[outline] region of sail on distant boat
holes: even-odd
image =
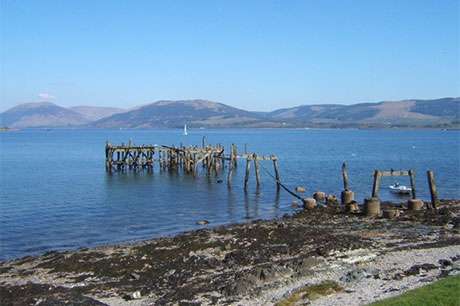
[[[183,132],[184,136],[187,136],[188,134],[187,130],[187,126],[188,125],[184,124],[184,131]]]

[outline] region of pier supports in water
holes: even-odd
[[[271,160],[273,162],[273,166],[275,175],[273,176],[271,175],[275,181],[278,190],[281,184],[278,163],[278,159],[275,155],[265,156],[260,156],[255,153],[246,153],[240,156],[246,159],[246,167],[244,181],[244,189],[247,190],[249,179],[251,163],[253,163],[254,167],[256,182],[257,187],[259,187],[261,183],[260,174],[260,161],[267,161]]]
[[[181,168],[185,174],[197,175],[200,163],[208,175],[216,174],[225,168],[225,162],[228,161],[227,185],[231,188],[233,175],[238,163],[238,159],[246,159],[246,171],[244,179],[245,191],[248,184],[250,172],[250,163],[254,164],[256,183],[259,188],[261,181],[261,177],[260,173],[261,161],[272,161],[275,175],[273,177],[276,183],[278,189],[280,186],[280,177],[278,165],[278,158],[274,155],[266,156],[258,155],[255,153],[246,153],[238,155],[237,145],[232,144],[228,155],[224,154],[224,147],[219,144],[214,146],[206,144],[206,140],[203,136],[201,147],[195,146],[186,147],[182,145],[178,147],[161,145],[133,145],[131,141],[127,145],[123,144],[119,145],[113,145],[107,141],[105,148],[105,152],[106,162],[105,163],[106,171],[110,173],[114,171],[122,172],[128,169],[135,171],[146,169],[152,173],[156,161],[161,171],[166,169],[177,171]]]
[[[374,178],[372,192],[372,197],[378,198],[379,197],[379,193],[381,181],[381,178],[387,176],[393,177],[402,176],[410,176],[411,192],[412,199],[416,199],[415,173],[415,171],[413,170],[395,170],[391,169],[390,171],[385,171],[375,170],[374,173]]]

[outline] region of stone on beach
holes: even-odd
[[[304,208],[307,209],[314,209],[317,205],[316,200],[312,198],[305,198],[301,201],[303,201]]]
[[[313,194],[313,198],[318,202],[324,202],[326,198],[326,196],[325,192],[318,191]]]

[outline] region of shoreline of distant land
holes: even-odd
[[[132,128],[181,128],[185,125],[190,128],[374,128],[460,128],[460,97],[425,100],[417,99],[394,101],[387,101],[372,103],[303,105],[266,112],[256,111],[249,111],[233,107],[222,103],[199,99],[174,101],[168,100],[163,100],[133,108],[125,109],[110,107],[80,106],[74,107],[63,107],[49,102],[31,103],[22,104],[0,113],[0,123],[11,128],[54,127]]]
[[[356,127],[211,127],[207,128],[197,127],[187,127],[189,134],[194,131],[219,130],[225,131],[226,130],[306,130],[304,131],[313,130],[426,130],[449,131],[460,131],[460,126],[440,127],[427,126],[407,127],[394,126]],[[88,131],[95,130],[93,131],[104,130],[152,130],[160,131],[183,130],[183,126],[179,127],[150,127],[142,128],[138,127],[116,128],[118,127],[103,128],[83,126],[71,126],[49,127],[44,126],[44,127],[11,128],[4,128],[0,129],[3,132],[45,130],[45,131],[62,130],[83,130]]]
[[[204,228],[172,236],[137,242],[60,252],[51,251],[39,256],[28,256],[13,260],[0,262],[0,304],[32,304],[38,301],[55,304],[64,301],[92,305],[123,305],[128,300],[137,300],[138,304],[163,304],[168,303],[270,305],[288,300],[316,304],[361,304],[400,294],[408,290],[460,272],[460,200],[441,200],[437,212],[429,210],[410,210],[405,206],[396,206],[400,213],[390,218],[369,218],[359,214],[346,213],[338,206],[333,205],[307,209],[298,208],[293,215],[271,220],[258,220],[247,223],[208,228],[205,221],[200,222]],[[324,292],[309,296],[300,293],[309,292],[318,288],[328,289]],[[383,203],[383,210],[390,208],[391,203]]]

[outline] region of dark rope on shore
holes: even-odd
[[[273,174],[269,172],[269,170],[264,167],[263,164],[260,164],[261,168],[272,178],[274,179],[276,183],[278,183],[280,187],[281,187],[290,194],[298,199],[302,201],[303,199],[303,198],[294,192],[292,191],[286,186],[278,179],[276,179],[276,178]]]

